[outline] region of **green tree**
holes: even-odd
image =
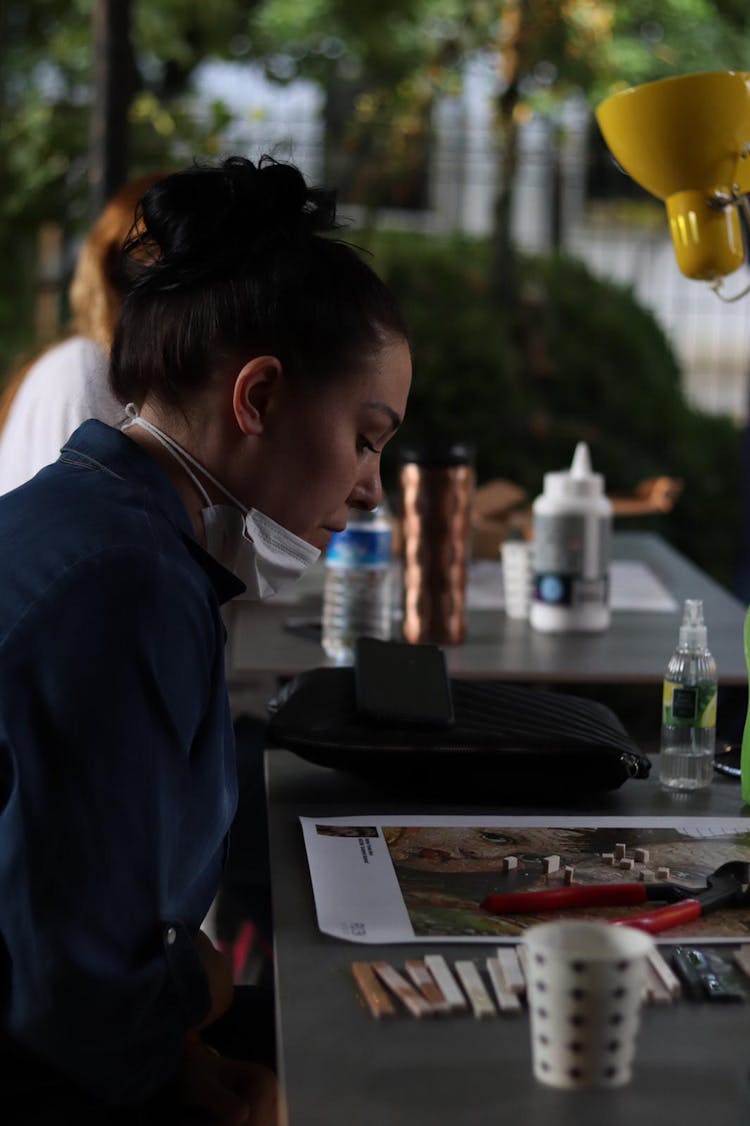
[[[89,219],[89,141],[92,80],[92,0],[0,0],[0,371],[4,371],[29,338],[36,265],[36,233],[41,223],[56,222],[68,233],[84,228]],[[188,160],[196,153],[217,153],[229,115],[221,103],[210,106],[208,114],[197,119],[189,85],[194,67],[211,55],[231,56],[238,41],[244,50],[252,1],[215,0],[209,5],[191,0],[135,0],[132,35],[137,71],[130,113],[132,174]]]
[[[212,56],[263,61],[268,74],[282,83],[300,75],[317,79],[326,91],[326,176],[340,187],[343,196],[377,207],[386,202],[408,204],[423,198],[422,177],[429,153],[432,109],[438,96],[459,91],[465,64],[474,52],[488,52],[499,69],[496,108],[500,189],[496,201],[492,278],[501,299],[516,301],[519,289],[510,224],[519,125],[533,112],[555,121],[562,97],[581,90],[594,102],[616,86],[691,70],[744,65],[748,57],[750,16],[741,0],[663,0],[656,10],[648,0],[480,0],[217,0],[210,5],[194,0],[133,0],[133,38],[137,72],[131,112],[132,172],[219,151],[230,116],[220,103],[199,120],[190,97],[190,77],[197,64]],[[18,302],[29,298],[34,234],[41,221],[60,220],[67,229],[88,221],[88,153],[91,80],[91,0],[0,0],[0,364],[6,359],[25,323]]]
[[[519,127],[533,112],[557,122],[562,99],[577,91],[595,103],[616,88],[694,70],[735,68],[750,64],[750,14],[741,0],[665,0],[656,7],[648,0],[454,0],[310,0],[260,0],[253,23],[254,48],[265,58],[269,75],[283,82],[302,74],[319,80],[326,90],[331,180],[371,205],[398,198],[398,184],[407,181],[430,141],[429,114],[437,96],[459,90],[465,61],[476,51],[487,51],[497,60],[498,84],[495,107],[499,169],[492,271],[495,287],[502,299],[513,300],[518,292],[510,219],[517,161]]]

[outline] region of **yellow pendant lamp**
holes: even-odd
[[[695,74],[656,81],[621,91],[600,103],[595,115],[608,146],[621,168],[646,190],[665,201],[675,254],[681,271],[689,278],[716,281],[741,267],[745,254],[737,205],[748,206],[744,197],[750,190],[750,72],[727,71]]]

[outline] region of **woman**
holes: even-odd
[[[132,226],[136,204],[147,189],[166,173],[153,173],[136,178],[120,189],[108,202],[83,243],[69,289],[71,318],[69,334],[11,376],[0,398],[0,494],[16,487],[58,456],[62,444],[76,426],[90,417],[115,425],[123,419],[122,405],[114,397],[107,381],[108,360],[121,294],[115,271],[119,251]]]
[[[373,508],[381,497],[380,454],[403,417],[412,373],[404,326],[390,293],[350,246],[323,235],[335,226],[332,196],[309,188],[293,166],[232,158],[215,167],[195,167],[160,180],[143,198],[138,226],[125,252],[126,291],[112,347],[111,384],[129,416],[122,432],[89,420],[67,440],[59,460],[0,501],[0,537],[15,548],[0,561],[0,921],[5,949],[5,1059],[13,1058],[12,1081],[32,1105],[43,1083],[59,1124],[70,1101],[70,1122],[152,1121],[191,1111],[216,1122],[264,1121],[268,1072],[232,1063],[207,1048],[213,1022],[229,1006],[232,990],[227,967],[199,928],[217,887],[236,799],[234,748],[224,675],[221,604],[245,588],[262,598],[301,573],[345,524],[349,507]],[[241,1030],[257,1061],[271,1058],[258,1022]]]

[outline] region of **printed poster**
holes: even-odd
[[[514,943],[530,925],[558,917],[621,918],[659,905],[571,908],[532,914],[494,915],[482,908],[482,901],[492,893],[533,891],[566,886],[611,883],[673,883],[697,893],[706,888],[708,878],[722,864],[737,860],[750,863],[750,820],[583,817],[450,817],[363,815],[359,817],[301,818],[320,931],[335,937],[359,943],[450,942]],[[692,922],[654,936],[658,942],[750,942],[750,904],[724,907]]]

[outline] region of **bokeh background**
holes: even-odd
[[[682,278],[673,259],[663,207],[621,174],[604,146],[592,113],[599,100],[616,90],[656,78],[702,70],[750,68],[750,6],[739,0],[423,0],[0,0],[0,379],[65,329],[67,284],[81,236],[108,196],[125,179],[145,171],[233,153],[291,159],[314,181],[338,187],[346,236],[363,248],[398,292],[411,325],[416,381],[403,438],[437,435],[469,439],[476,445],[479,482],[503,479],[519,485],[531,500],[541,489],[543,472],[568,465],[577,439],[586,439],[610,492],[630,496],[642,481],[666,475],[682,482],[682,491],[669,512],[618,517],[619,526],[659,531],[714,576],[750,602],[750,459],[745,455],[750,359],[750,298],[724,304],[703,284]],[[726,283],[731,294],[748,284],[745,269]],[[386,486],[395,489],[394,454],[384,466]]]

